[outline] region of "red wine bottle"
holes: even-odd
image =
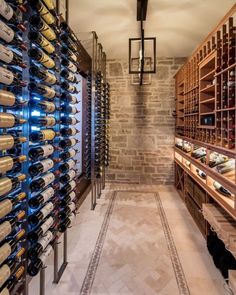
[[[52,202],[50,202],[48,203],[36,213],[28,217],[28,221],[31,226],[36,226],[43,220],[53,211],[54,207],[54,206]]]
[[[47,218],[39,227],[28,233],[28,238],[31,243],[34,243],[38,241],[40,237],[46,233],[48,229],[49,229],[53,226],[54,222],[54,220],[52,216],[51,216]]]
[[[53,173],[49,172],[50,173],[47,173],[43,176],[37,179],[32,181],[30,184],[30,188],[32,192],[37,192],[39,191],[53,182],[54,182],[55,178],[55,175]]]

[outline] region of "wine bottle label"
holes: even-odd
[[[70,183],[71,189],[72,191],[76,186],[76,182],[75,181],[71,181]]]
[[[13,106],[15,103],[16,99],[14,94],[8,91],[2,90],[0,90],[0,105],[5,106]]]
[[[6,47],[4,45],[0,44],[0,60],[7,63],[8,64],[12,62],[14,55],[12,51]]]
[[[71,62],[69,60],[68,69],[69,69],[73,72],[76,73],[77,72],[77,68],[76,65],[75,65]]]
[[[77,88],[73,85],[69,84],[68,89],[66,89],[70,92],[74,92],[76,89]]]
[[[2,287],[2,286],[10,276],[11,275],[11,271],[9,266],[6,264],[4,265],[0,268],[0,287]]]
[[[5,194],[10,191],[11,191],[12,187],[12,181],[7,177],[2,177],[4,178],[0,178],[0,196],[1,196]]]
[[[43,145],[45,146],[41,146],[41,147],[43,151],[43,156],[46,156],[44,157],[51,155],[54,151],[54,147],[51,145]]]
[[[44,180],[45,184],[45,186],[49,185],[51,183],[55,180],[55,175],[53,173],[49,173],[45,175],[41,178]]]
[[[71,128],[71,135],[73,136],[77,134],[77,132],[76,128]]]
[[[40,259],[43,265],[44,265],[47,259],[51,253],[53,249],[51,245],[48,245],[44,252],[43,253],[40,257]]]
[[[45,118],[47,122],[46,125],[49,126],[54,126],[56,123],[56,119],[53,117],[47,117]]]
[[[7,85],[11,85],[13,83],[14,79],[14,74],[10,71],[2,67],[0,67],[0,83]]]
[[[46,109],[45,110],[46,112],[51,113],[55,111],[56,107],[54,103],[49,102],[45,102]]]
[[[43,198],[44,203],[48,201],[52,196],[53,198],[54,193],[54,189],[50,187],[49,188],[42,192],[41,195]]]
[[[77,102],[77,98],[75,96],[71,96],[71,99],[70,104],[76,104]]]
[[[43,4],[42,4],[40,8],[39,7],[39,12],[42,18],[44,19],[47,24],[49,24],[49,25],[54,23],[55,22],[55,18],[53,16]]]
[[[215,180],[213,184],[216,189],[220,189],[221,187],[221,185],[217,182]]]
[[[49,140],[53,140],[55,136],[55,132],[53,130],[49,129],[47,130],[41,130],[41,131],[43,135],[43,139],[44,141]]]
[[[13,159],[9,156],[4,157],[0,158],[0,173],[3,173],[12,169],[14,165]]]
[[[74,160],[70,159],[72,160],[70,160],[67,162],[68,166],[68,168],[69,170],[73,168],[75,165],[76,164]]]
[[[12,148],[14,145],[14,138],[10,135],[4,135],[0,136],[0,150],[4,150]]]
[[[41,37],[39,44],[42,48],[50,54],[52,54],[55,50],[55,48],[50,42],[49,43],[47,39],[42,36]]]
[[[69,218],[70,222],[70,224],[73,223],[74,219],[75,221],[75,216],[76,216],[73,212]]]
[[[49,68],[53,68],[55,66],[55,62],[47,55],[45,53],[41,52],[42,54],[41,58],[39,60],[45,67]]]
[[[54,10],[55,8],[55,6],[52,0],[43,0],[44,4],[45,3],[49,10]]]
[[[75,170],[71,170],[68,172],[68,176],[70,177],[70,180],[75,179],[73,178],[77,175],[76,174]]]
[[[41,172],[45,172],[52,168],[54,165],[54,163],[52,159],[45,159],[47,160],[43,160],[41,163],[43,166],[43,171]]]
[[[10,295],[10,294],[9,290],[5,287],[0,293],[0,295]]]
[[[53,238],[53,235],[51,231],[48,231],[45,235],[45,236],[41,238],[38,242],[42,247],[43,250],[46,248],[49,243]]]
[[[71,123],[71,125],[76,125],[77,123],[76,117],[75,119],[73,116]]]
[[[49,228],[53,225],[54,221],[52,217],[49,217],[41,226],[42,233],[45,234]]]
[[[14,115],[13,115],[9,113],[0,113],[0,128],[9,128],[14,126],[15,124],[15,119]]]
[[[70,151],[69,149],[70,157],[74,157],[76,155],[76,151],[73,149],[71,149]]]
[[[46,82],[53,85],[57,82],[56,76],[47,71],[46,74],[46,76],[44,80]]]
[[[0,264],[1,264],[6,260],[8,256],[10,256],[12,250],[10,245],[7,243],[5,243],[0,249]]]
[[[43,92],[43,96],[47,98],[50,98],[51,99],[55,97],[55,93],[56,94],[54,89],[41,84],[37,84],[37,87]]]
[[[52,211],[54,207],[53,203],[49,202],[48,204],[43,207],[40,211],[43,215],[43,219],[47,217],[48,214]]]
[[[12,18],[13,14],[13,9],[4,1],[6,0],[0,0],[0,13],[6,20],[10,20]]]
[[[72,202],[69,206],[69,207],[71,211],[71,212],[75,211],[76,207],[74,202]]]
[[[72,114],[76,114],[77,112],[77,108],[76,107],[72,107],[71,112]]]
[[[72,192],[68,195],[70,196],[70,200],[73,201],[74,200],[76,196],[75,192]]]
[[[42,20],[43,24],[42,29],[41,27],[40,31],[44,37],[45,37],[50,41],[52,41],[56,39],[56,35],[52,29]]]
[[[6,215],[12,211],[13,205],[12,207],[12,203],[9,199],[5,199],[7,200],[2,200],[4,201],[0,202],[0,218],[2,218],[6,216]]]
[[[76,145],[77,142],[76,139],[72,138],[71,140],[70,138],[71,143],[71,147],[72,146]]]
[[[0,19],[0,38],[1,38],[8,43],[10,43],[14,38],[14,31],[3,22]]]
[[[70,56],[72,60],[76,62],[77,61],[77,57],[72,51],[70,55]]]
[[[11,233],[12,229],[10,222],[6,221],[4,222],[0,225],[0,242],[7,236]]]

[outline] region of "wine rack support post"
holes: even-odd
[[[46,267],[43,267],[40,271],[40,295],[45,295],[45,271]]]
[[[58,275],[58,243],[56,243],[54,247],[54,278],[53,283],[57,283]]]
[[[91,199],[92,204],[92,208],[91,208],[93,211],[96,205],[97,193],[96,185],[95,172],[95,80],[97,68],[97,55],[98,39],[97,35],[95,31],[93,31],[92,34],[93,35],[92,48],[93,52],[92,53],[92,75],[91,79],[92,85],[92,90],[91,111],[91,174],[92,192],[94,186],[94,193],[91,194],[92,200]]]
[[[67,229],[63,235],[63,261],[59,269],[59,263],[58,265],[59,256],[58,247],[59,243],[56,243],[55,247],[54,248],[54,278],[53,283],[58,284],[68,264],[67,258],[68,256],[68,242]]]

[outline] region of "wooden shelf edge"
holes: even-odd
[[[229,205],[228,203],[223,200],[223,198],[219,197],[217,193],[212,190],[208,185],[200,181],[199,181],[198,177],[185,167],[181,162],[176,159],[175,158],[175,162],[188,174],[208,193],[223,209],[231,216],[236,220],[236,210]]]

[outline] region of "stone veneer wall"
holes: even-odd
[[[174,182],[173,146],[174,142],[174,127],[175,121],[172,116],[172,112],[175,107],[175,90],[173,77],[177,70],[184,62],[186,58],[158,58],[157,63],[157,73],[152,75],[152,81],[151,85],[131,85],[131,75],[128,74],[128,65],[127,61],[121,60],[107,60],[107,79],[110,84],[111,104],[110,137],[110,166],[107,172],[107,181],[149,184],[170,184]]]

